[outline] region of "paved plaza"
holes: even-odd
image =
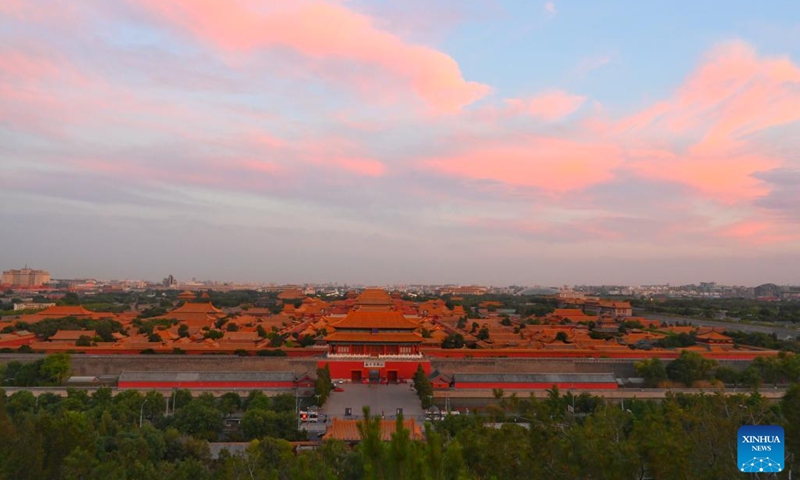
[[[342,388],[343,392],[332,392],[322,411],[327,414],[328,418],[361,418],[363,414],[362,410],[364,406],[369,406],[372,414],[379,415],[384,414],[386,419],[394,419],[398,408],[402,408],[404,416],[407,420],[413,418],[424,423],[424,412],[419,399],[408,384],[347,384],[337,385]],[[346,408],[353,409],[350,417],[345,416]]]

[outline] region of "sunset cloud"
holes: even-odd
[[[477,245],[502,245],[510,258],[532,250],[602,259],[613,249],[620,259],[629,253],[643,259],[727,254],[734,259],[754,251],[796,252],[800,225],[800,66],[778,48],[736,41],[713,45],[692,45],[685,57],[695,63],[664,66],[617,46],[577,43],[553,56],[537,56],[536,49],[556,31],[541,32],[522,22],[494,42],[459,42],[490,15],[495,29],[512,14],[491,6],[491,15],[456,12],[443,25],[407,6],[402,21],[391,22],[394,7],[335,1],[185,0],[69,3],[4,1],[0,7],[0,199],[18,217],[0,216],[7,224],[24,224],[27,215],[39,215],[36,225],[48,225],[59,208],[150,228],[152,219],[187,219],[208,228],[203,212],[214,210],[216,224],[238,229],[281,221],[279,234],[340,240],[331,250],[349,249],[357,232],[367,232],[383,243],[438,252],[419,261],[426,264]],[[556,3],[530,5],[527,14],[558,13]],[[613,62],[614,66],[591,78],[584,74]],[[625,51],[625,59],[596,53]],[[533,36],[524,49],[515,45]]]
[[[613,169],[622,163],[621,151],[616,146],[597,143],[581,143],[563,139],[543,137],[524,137],[517,139],[508,139],[500,142],[481,144],[472,144],[460,153],[453,156],[436,158],[424,161],[423,166],[440,173],[475,180],[485,180],[513,186],[532,187],[548,192],[562,193],[613,179]]]
[[[407,42],[389,32],[376,28],[370,18],[350,10],[341,4],[303,1],[290,3],[274,1],[257,6],[245,0],[208,0],[200,2],[192,0],[141,0],[143,5],[163,19],[200,39],[224,50],[238,52],[253,52],[260,49],[288,48],[302,55],[315,59],[337,59],[351,63],[345,68],[358,69],[365,65],[376,67],[407,87],[423,100],[430,110],[439,113],[453,113],[488,94],[490,90],[488,86],[464,79],[456,61],[446,54],[428,47]]]
[[[800,69],[787,58],[759,58],[751,47],[741,42],[733,42],[714,49],[671,98],[657,103],[618,122],[616,129],[626,141],[636,145],[648,143],[663,151],[654,156],[633,157],[632,169],[644,175],[683,183],[722,200],[753,199],[767,193],[767,185],[758,178],[759,173],[784,165],[789,159],[783,158],[769,145],[759,141],[759,134],[773,127],[800,121]]]
[[[554,90],[533,97],[528,99],[506,99],[505,102],[512,114],[523,114],[541,118],[547,121],[554,121],[559,120],[574,112],[583,104],[586,99],[584,96],[572,95],[561,90]]]

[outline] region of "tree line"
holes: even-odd
[[[0,391],[0,479],[220,479],[415,479],[447,480],[470,479],[703,479],[738,478],[736,462],[736,430],[747,423],[784,425],[789,466],[778,478],[787,478],[789,468],[800,468],[800,386],[794,384],[779,403],[771,403],[756,393],[733,395],[672,395],[662,402],[629,400],[620,406],[586,394],[575,396],[550,389],[546,399],[505,397],[483,415],[446,416],[444,420],[425,426],[426,441],[413,441],[398,417],[398,429],[387,443],[380,440],[380,418],[366,410],[358,429],[363,441],[353,448],[339,441],[324,441],[316,451],[296,452],[290,442],[303,436],[297,429],[293,397],[286,395],[270,398],[258,392],[242,397],[231,392],[218,399],[207,394],[193,399],[187,390],[175,391],[167,408],[163,394],[124,391],[113,397],[110,389],[102,388],[91,394],[70,388],[66,397],[20,391],[9,396]],[[224,452],[217,459],[210,456],[209,440],[250,440],[242,454]],[[242,418],[239,429],[225,428],[225,418]]]
[[[764,383],[769,384],[800,382],[800,356],[782,351],[777,356],[757,357],[744,369],[736,369],[730,366],[721,365],[714,360],[706,358],[696,352],[683,350],[678,358],[667,363],[658,358],[647,359],[635,363],[635,368],[638,375],[644,379],[646,387],[656,387],[667,381],[675,382],[691,387],[702,381],[717,381],[728,385],[758,388]]]

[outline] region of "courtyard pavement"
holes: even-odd
[[[424,423],[424,411],[421,406],[420,400],[408,384],[404,383],[398,384],[356,384],[346,383],[337,386],[341,388],[343,392],[332,392],[328,400],[321,410],[330,418],[363,418],[363,406],[370,406],[371,415],[379,415],[383,414],[386,419],[394,419],[398,408],[402,408],[404,418],[409,419],[413,418],[418,421]],[[352,408],[352,415],[348,417],[345,414],[347,408]]]

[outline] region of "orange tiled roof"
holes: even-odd
[[[37,313],[36,315],[52,317],[81,316],[91,316],[95,314],[95,312],[90,311],[79,305],[80,306],[53,306]]]
[[[222,314],[223,312],[215,307],[213,305],[211,302],[207,302],[203,303],[186,303],[180,307],[173,310],[164,316],[169,316],[173,314],[195,313],[216,314]]]
[[[357,442],[361,440],[358,428],[359,421],[334,418],[333,422],[324,435],[322,439],[335,439],[348,442]],[[413,419],[403,420],[403,428],[409,430],[411,440],[421,440],[424,438],[421,426]],[[381,441],[390,441],[392,434],[396,432],[396,420],[381,420]]]
[[[331,324],[338,329],[393,329],[410,330],[418,327],[415,323],[408,319],[399,312],[395,311],[364,311],[356,310],[350,312],[346,317],[339,322]]]
[[[284,289],[277,297],[278,299],[285,300],[290,300],[299,299],[305,297],[305,295],[302,290],[298,289]]]
[[[223,340],[239,342],[254,342],[261,340],[257,332],[237,331],[226,331],[223,336]]]
[[[356,298],[356,305],[392,305],[393,301],[389,293],[382,289],[368,288],[362,291],[360,295]]]
[[[732,338],[726,335],[717,332],[713,330],[712,331],[696,335],[697,340],[716,340],[733,342]]]
[[[324,339],[328,342],[353,342],[376,343],[421,343],[422,337],[414,333],[392,332],[376,333],[376,334],[357,332],[338,331],[329,335]]]
[[[632,309],[631,304],[627,301],[600,300],[598,304],[602,307],[614,308],[619,309]]]
[[[88,336],[89,338],[93,338],[98,335],[94,330],[90,331],[86,330],[58,330],[55,334],[50,337],[50,341],[74,341],[78,340],[82,336]]]
[[[568,309],[554,309],[553,315],[557,316],[568,317],[581,317],[588,316],[580,309]]]

